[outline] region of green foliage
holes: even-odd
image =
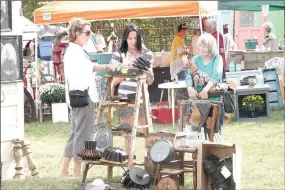
[[[56,103],[65,102],[65,87],[63,84],[55,83],[46,83],[48,84],[41,85],[39,89],[39,92],[40,100],[45,103],[50,105],[52,103]]]
[[[147,48],[153,52],[158,52],[163,50],[166,51],[170,51],[172,41],[174,37],[177,32],[177,28],[179,24],[184,23],[192,23],[199,17],[167,17],[163,18],[157,18],[135,19],[125,19],[115,20],[93,21],[91,24],[92,31],[96,33],[102,27],[103,35],[106,40],[113,30],[111,27],[111,23],[114,23],[114,29],[117,36],[121,39],[122,32],[125,26],[129,23],[134,23],[140,27],[143,39]],[[45,5],[51,1],[26,0],[25,0],[22,1],[23,12],[24,16],[30,20],[34,22],[34,18],[33,14],[34,10]],[[190,45],[191,39],[195,30],[189,29],[186,37],[185,37],[184,41],[187,46]],[[67,24],[59,24],[63,26]]]
[[[31,0],[23,0],[22,3],[23,14],[25,17],[33,22],[34,20],[34,16],[33,14],[35,9],[39,8],[46,5],[47,4],[53,1],[49,0],[45,1]]]
[[[123,19],[119,20],[97,21],[93,21],[91,24],[92,31],[96,33],[101,27],[105,39],[110,35],[113,29],[111,27],[111,23],[114,23],[114,29],[117,36],[121,39],[122,32],[125,26],[129,23],[134,23],[140,27],[143,39],[147,48],[154,52],[158,52],[163,50],[166,51],[170,51],[172,41],[177,32],[177,28],[180,23],[193,23],[197,17],[168,17],[164,18],[159,18],[137,19]],[[185,44],[188,45],[190,44],[192,36],[194,35],[194,30],[189,29],[187,35],[184,40]]]
[[[242,109],[244,109],[246,111],[253,111],[262,112],[264,110],[265,104],[264,100],[263,99],[260,95],[247,95],[249,96],[245,96],[242,100]]]
[[[271,112],[270,118],[265,120],[257,119],[254,121],[237,121],[233,120],[227,125],[223,127],[223,131],[224,137],[227,142],[233,142],[242,150],[242,189],[284,189],[284,110],[280,110]],[[29,140],[33,159],[40,174],[40,178],[31,176],[25,157],[23,157],[23,172],[26,178],[22,180],[1,180],[1,189],[10,190],[60,190],[83,189],[85,188],[76,188],[81,181],[81,178],[73,177],[73,164],[70,165],[70,175],[66,177],[60,176],[61,165],[64,148],[69,137],[70,129],[70,123],[53,123],[50,121],[36,122],[25,124],[25,140]],[[113,178],[106,180],[107,172],[107,167],[103,166],[92,166],[88,172],[87,178],[87,182],[91,182],[98,178],[103,179],[105,183],[110,183],[115,182],[119,183],[124,172],[121,167],[114,167],[113,172]],[[139,151],[145,149],[145,139],[137,137],[135,151],[136,156],[139,161],[143,160],[145,155],[145,151]],[[173,133],[178,132],[178,123],[173,129],[172,124],[163,124],[153,123],[154,127],[154,132],[159,132],[163,131]],[[185,187],[179,187],[180,190],[193,189],[192,181],[192,173],[185,173]],[[124,143],[124,138],[120,137],[114,137],[113,144],[117,147],[123,147]],[[185,160],[191,160],[191,154],[185,154]],[[118,117],[113,117],[113,122],[119,121]]]

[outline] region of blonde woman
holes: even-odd
[[[199,37],[197,44],[197,47],[199,55],[195,55],[192,59],[190,66],[189,64],[189,69],[186,75],[186,82],[188,94],[190,98],[195,99],[199,98],[202,99],[208,99],[212,101],[220,101],[220,96],[216,97],[208,98],[208,93],[211,88],[216,84],[222,80],[223,65],[223,61],[222,57],[218,52],[216,40],[211,34],[207,33]],[[220,118],[220,127],[219,131],[221,134],[221,127],[223,123],[224,114],[224,110],[222,106]],[[194,82],[198,82],[197,86],[198,87],[194,86]]]
[[[84,141],[89,140],[95,120],[95,103],[98,102],[98,97],[94,76],[97,71],[108,70],[112,69],[114,66],[106,65],[100,65],[92,62],[83,47],[88,41],[91,34],[90,23],[80,18],[75,18],[70,21],[68,28],[69,38],[68,47],[64,56],[64,64],[66,88],[66,100],[71,110],[71,127],[70,136],[66,144],[62,166],[61,173],[62,176],[67,176],[71,159],[74,159],[74,176],[80,176],[81,172],[81,162],[77,155],[84,147]],[[89,99],[88,105],[83,107],[70,107],[69,91],[74,90],[79,90],[83,91],[87,89],[88,93]]]

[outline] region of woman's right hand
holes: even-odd
[[[121,67],[120,66],[119,64],[110,64],[106,65],[106,66],[105,70],[109,71],[107,70],[111,71],[109,70],[113,71],[117,70]]]
[[[197,94],[196,89],[195,91],[193,87],[189,87],[187,88],[188,94],[188,96],[193,99],[197,99],[198,93]]]

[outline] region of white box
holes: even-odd
[[[51,104],[52,108],[52,121],[53,123],[60,122],[69,122],[68,113],[68,107],[67,103],[53,103]]]

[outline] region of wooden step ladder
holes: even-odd
[[[137,131],[137,129],[142,128],[146,128],[146,134],[153,132],[153,127],[149,107],[148,105],[149,101],[147,93],[147,89],[146,76],[142,74],[140,75],[135,73],[129,74],[109,74],[111,73],[105,75],[107,94],[113,95],[111,94],[112,82],[115,77],[119,77],[135,79],[137,82],[137,88],[135,102],[133,103],[125,102],[103,101],[100,102],[96,113],[96,119],[95,124],[101,123],[102,117],[103,111],[104,113],[105,108],[108,108],[108,118],[107,122],[110,127],[112,125],[113,113],[113,108],[122,107],[127,107],[129,106],[134,107],[134,118],[131,132],[129,133],[124,132],[120,131],[113,131],[113,136],[119,135],[126,136],[130,136],[130,145],[131,145],[130,149],[129,157],[128,161],[120,164],[110,162],[105,160],[93,162],[85,161],[85,170],[82,179],[82,183],[84,183],[86,179],[87,173],[90,168],[89,165],[107,165],[108,168],[107,173],[107,178],[111,179],[113,175],[113,170],[112,170],[114,166],[118,166],[130,168],[134,167],[134,165],[140,165],[143,163],[135,162],[134,159],[134,152],[135,148],[136,136],[141,136]],[[142,102],[143,105],[146,124],[147,125],[139,126],[138,122],[139,116],[139,109]],[[110,146],[111,148],[113,145],[113,139]]]

